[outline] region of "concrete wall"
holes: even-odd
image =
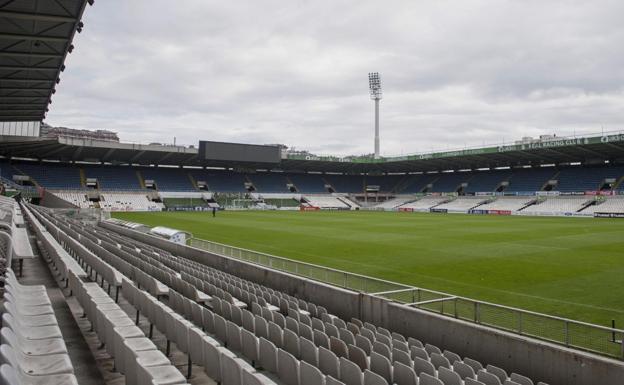
[[[342,289],[249,263],[223,257],[198,249],[173,243],[150,235],[102,222],[101,226],[164,249],[173,253],[290,294],[326,307],[329,311],[345,319],[355,317],[420,340],[477,360],[504,368],[510,373],[515,372],[552,385],[624,385],[624,363],[618,361],[501,331],[406,306],[377,297]]]

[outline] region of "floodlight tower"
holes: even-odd
[[[380,77],[378,72],[373,72],[368,74],[369,80],[370,97],[375,103],[375,128],[374,151],[374,158],[376,159],[380,158],[379,126],[379,103],[382,98],[382,94]]]

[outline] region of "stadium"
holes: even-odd
[[[193,145],[131,142],[115,131],[75,129],[47,124],[46,115],[59,83],[76,34],[83,30],[83,12],[98,12],[92,0],[45,1],[27,0],[0,4],[0,237],[1,307],[0,384],[72,384],[375,385],[541,385],[621,384],[624,373],[624,300],[622,296],[624,245],[624,131],[607,131],[569,136],[546,135],[519,138],[511,142],[395,156],[379,154],[379,107],[381,85],[378,73],[369,73],[370,98],[375,102],[375,151],[369,155],[342,156],[319,155],[278,144],[226,142],[197,137]]]

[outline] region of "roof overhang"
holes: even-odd
[[[73,49],[72,43],[75,33],[82,29],[81,19],[87,4],[92,4],[94,0],[21,0],[19,1],[5,1],[0,4],[0,121],[42,121],[45,117],[57,84],[60,80],[60,74],[64,69],[65,58]]]

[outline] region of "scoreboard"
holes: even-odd
[[[279,163],[281,159],[281,151],[279,146],[267,145],[257,145],[234,143],[207,141],[199,141],[199,157],[203,160],[232,161],[266,163]]]

